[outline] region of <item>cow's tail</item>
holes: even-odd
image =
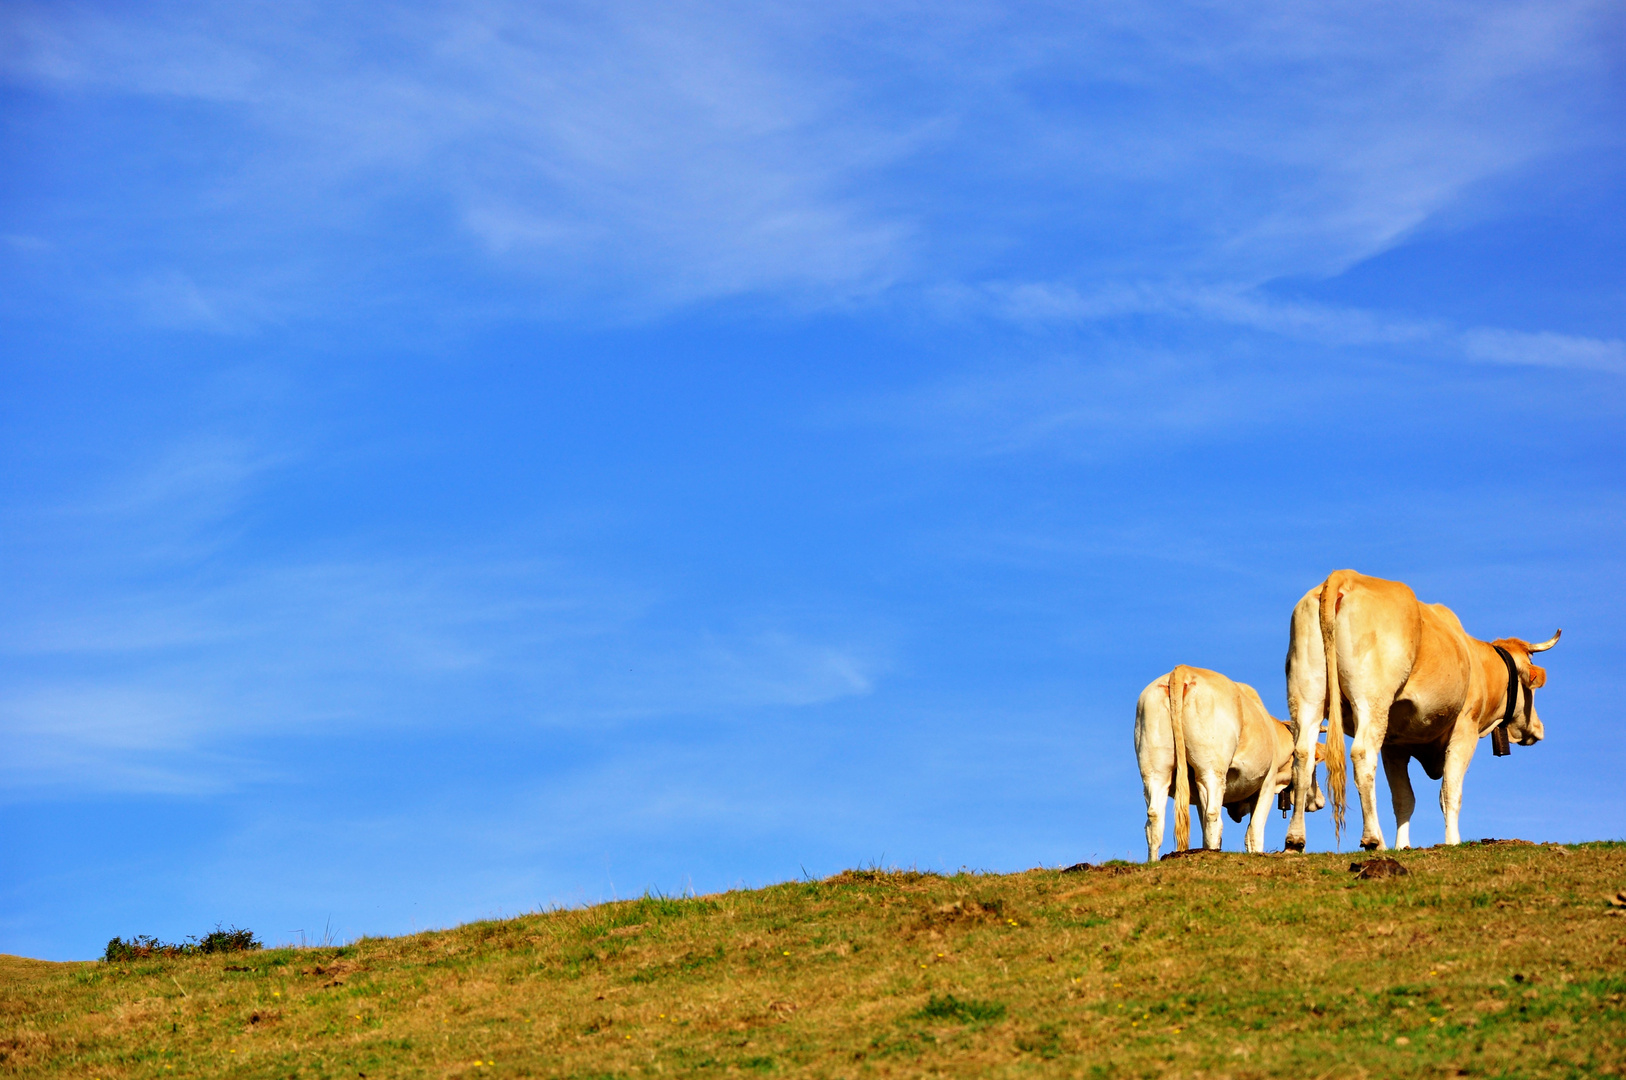
[[[1172,723],[1175,752],[1174,797],[1174,831],[1176,850],[1183,851],[1190,847],[1190,821],[1189,810],[1191,800],[1184,726],[1185,685],[1192,672],[1185,665],[1177,665],[1170,674],[1168,682],[1169,713]]]
[[[1322,585],[1320,597],[1320,627],[1326,667],[1326,684],[1325,699],[1328,730],[1324,753],[1329,795],[1336,837],[1340,839],[1345,818],[1346,798],[1346,768],[1344,758],[1344,727],[1342,713],[1342,698],[1335,635],[1340,582],[1332,574]]]

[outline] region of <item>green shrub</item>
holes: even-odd
[[[108,962],[119,962],[152,957],[170,957],[183,955],[187,946],[162,942],[152,936],[140,935],[133,935],[129,942],[115,936],[107,944],[103,959]]]
[[[122,962],[147,958],[170,958],[189,955],[251,951],[261,949],[263,945],[250,930],[236,927],[225,928],[218,922],[216,928],[200,939],[192,935],[183,943],[167,943],[149,935],[134,935],[127,941],[119,937],[112,938],[107,945],[102,959],[106,962]]]
[[[196,951],[202,953],[218,953],[252,951],[262,949],[263,945],[254,935],[251,930],[237,927],[223,928],[217,923],[216,928],[201,939],[197,940]]]

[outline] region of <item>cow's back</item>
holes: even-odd
[[[1286,663],[1287,692],[1291,724],[1318,724],[1327,714],[1327,667],[1321,618],[1322,596],[1326,589],[1334,589],[1333,616],[1345,632],[1336,636],[1346,651],[1339,656],[1341,682],[1377,661],[1388,670],[1398,688],[1410,673],[1417,644],[1420,607],[1412,590],[1404,584],[1341,569],[1305,593],[1294,607],[1290,623],[1290,640]]]
[[[1182,667],[1189,681],[1181,711],[1187,763],[1195,774],[1212,773],[1225,779],[1225,801],[1229,803],[1257,792],[1272,770],[1275,754],[1274,737],[1269,727],[1274,723],[1255,689],[1209,669]],[[1168,675],[1146,686],[1137,705],[1136,745],[1144,776],[1173,770],[1173,719],[1169,710]]]
[[[1380,671],[1398,676],[1401,684],[1411,671],[1418,651],[1421,632],[1422,607],[1411,588],[1403,583],[1376,578],[1350,571],[1343,571],[1328,577],[1327,585],[1336,589],[1333,618],[1341,625],[1337,640],[1340,650],[1338,658],[1341,677],[1346,679]]]
[[[1182,714],[1188,763],[1198,773],[1213,770],[1224,776],[1235,756],[1242,736],[1239,714],[1239,686],[1226,676],[1208,669],[1185,667],[1192,681],[1185,690]]]

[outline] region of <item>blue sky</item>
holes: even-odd
[[[1250,681],[1281,716],[1288,612],[1332,568],[1404,579],[1483,637],[1564,635],[1538,701],[1548,740],[1470,770],[1463,833],[1580,841],[1626,834],[1619,724],[1626,443],[1626,24],[1617,5],[1525,4],[1018,5],[8,4],[0,15],[0,552],[0,951],[53,958],[93,957],[115,933],[180,937],[232,921],[275,941],[388,933],[656,889],[703,892],[871,863],[1010,869],[1136,854],[1145,817],[1130,737],[1138,690],[1179,661]],[[1436,786],[1419,777],[1418,841],[1441,838]]]

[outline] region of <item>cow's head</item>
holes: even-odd
[[[1561,629],[1545,642],[1532,644],[1521,639],[1500,639],[1492,644],[1505,650],[1513,660],[1518,673],[1520,691],[1513,715],[1506,725],[1509,738],[1525,746],[1533,745],[1544,738],[1544,728],[1535,709],[1533,691],[1545,685],[1547,670],[1531,662],[1533,654],[1551,649],[1561,637]]]

